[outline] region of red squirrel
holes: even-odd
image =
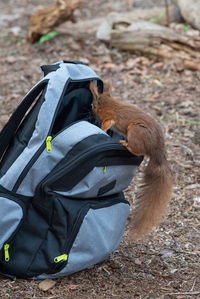
[[[110,83],[105,86],[105,90],[103,93],[99,93],[95,84],[92,80],[90,83],[90,89],[93,96],[92,107],[93,112],[98,118],[101,123],[101,129],[106,131],[112,127],[127,138],[127,141],[121,139],[119,142],[135,155],[145,155],[149,157],[149,161],[147,166],[144,171],[143,182],[136,197],[135,213],[130,224],[134,239],[138,239],[144,236],[152,230],[160,221],[163,215],[165,214],[172,191],[173,181],[173,175],[166,157],[164,137],[160,124],[155,119],[144,112],[136,106],[127,102],[111,97],[110,92]]]

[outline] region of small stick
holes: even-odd
[[[200,293],[200,291],[195,291],[197,292],[184,292],[170,293],[165,293],[165,295],[199,295]]]
[[[170,25],[169,11],[168,2],[168,0],[165,0],[165,5],[166,19],[166,24],[168,28]]]
[[[194,289],[195,284],[196,282],[196,278],[193,283],[192,287],[190,291],[191,293]]]

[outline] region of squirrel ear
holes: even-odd
[[[104,85],[104,92],[105,92],[109,94],[111,93],[111,82],[109,79]]]
[[[99,96],[98,88],[97,87],[94,82],[95,81],[90,81],[90,90],[92,94],[94,99],[97,99]]]

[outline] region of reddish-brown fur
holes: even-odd
[[[132,153],[136,155],[146,155],[150,158],[147,166],[144,172],[143,183],[140,188],[136,198],[135,215],[132,217],[131,226],[134,238],[137,239],[144,236],[158,224],[165,213],[167,209],[168,202],[172,193],[173,178],[171,170],[166,158],[165,145],[163,133],[159,123],[153,118],[145,113],[140,109],[138,107],[127,102],[112,98],[110,94],[110,86],[107,87],[104,93],[99,93],[93,81],[90,84],[90,89],[93,95],[93,99],[92,106],[94,114],[98,117],[101,123],[101,128],[106,132],[110,127],[114,126],[117,131],[127,136],[128,141],[120,140],[121,143]]]

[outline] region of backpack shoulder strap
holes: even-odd
[[[26,113],[37,98],[40,93],[45,87],[47,84],[49,79],[44,78],[36,84],[26,95],[15,111],[14,111],[9,120],[4,127],[0,133],[0,161],[6,149],[13,137],[14,137],[15,133],[24,117]]]

